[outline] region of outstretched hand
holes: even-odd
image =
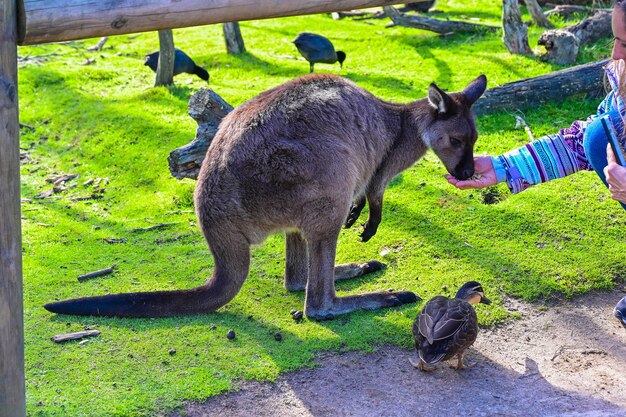
[[[626,167],[623,167],[617,163],[616,158],[609,143],[607,146],[607,165],[604,169],[604,172],[609,189],[613,199],[626,204]]]
[[[476,189],[483,188],[497,184],[496,174],[490,156],[479,156],[474,158],[475,172],[474,177],[478,177],[477,179],[459,180],[452,176],[446,173],[445,177],[449,183],[460,189]]]

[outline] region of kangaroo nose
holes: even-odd
[[[465,180],[469,178],[474,175],[474,171],[473,167],[471,168],[465,168],[458,170],[457,171],[454,176],[458,179],[461,180]]]

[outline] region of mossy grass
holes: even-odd
[[[28,416],[163,416],[186,400],[201,400],[233,388],[238,380],[273,380],[283,373],[311,365],[317,351],[371,350],[384,343],[412,348],[410,326],[423,303],[372,312],[358,312],[328,322],[294,321],[288,312],[303,309],[304,293],[289,293],[283,288],[284,236],[276,235],[254,249],[250,275],[239,295],[219,312],[192,317],[161,319],[116,319],[50,315],[42,304],[65,298],[120,292],[186,288],[201,284],[213,269],[213,260],[195,221],[192,197],[194,181],[173,179],[167,168],[168,153],[193,139],[196,124],[187,114],[188,97],[208,84],[187,73],[174,78],[177,86],[153,88],[154,74],[143,64],[142,55],[158,49],[158,35],[153,32],[110,38],[101,52],[86,52],[98,39],[20,48],[19,91],[21,121],[36,129],[22,129],[22,209],[27,402]],[[377,235],[368,243],[360,243],[358,226],[340,233],[337,263],[380,259],[388,265],[384,271],[338,285],[339,295],[383,289],[413,290],[425,300],[440,293],[453,294],[465,280],[480,280],[494,304],[477,308],[481,325],[493,325],[513,317],[502,304],[503,295],[534,301],[581,294],[594,289],[610,289],[626,275],[623,240],[626,217],[593,173],[582,173],[511,196],[505,186],[498,186],[498,204],[484,204],[478,191],[459,191],[446,183],[442,165],[432,153],[395,179],[386,191],[383,221]],[[328,14],[240,23],[248,52],[238,56],[227,56],[220,25],[174,30],[175,43],[211,73],[210,87],[235,106],[264,90],[308,72],[308,63],[300,57],[291,42],[301,30],[322,33],[348,54],[344,67],[316,64],[316,71],[342,74],[384,99],[405,102],[424,97],[432,80],[451,92],[460,89],[482,72],[488,76],[489,87],[561,69],[535,56],[510,56],[497,33],[445,36],[403,27],[386,28],[386,20],[332,20]],[[598,101],[578,98],[530,110],[523,115],[537,137],[553,132],[593,113]],[[477,153],[504,152],[529,140],[523,130],[516,130],[512,113],[480,117]],[[499,25],[501,5],[491,0],[440,0],[436,7],[451,19],[477,18],[481,23]],[[101,329],[100,337],[57,345],[50,341],[50,336],[87,327]],[[41,199],[35,197],[53,186],[45,180],[64,173],[78,174],[63,191]],[[583,49],[580,64],[608,56],[609,38]],[[118,264],[114,274],[78,283],[77,275]],[[530,26],[530,44],[535,46],[542,29]],[[155,230],[135,230],[162,223],[166,226]],[[232,341],[225,336],[231,328],[237,335]],[[99,199],[75,199],[96,194]],[[88,57],[96,61],[83,66]]]

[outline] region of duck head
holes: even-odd
[[[487,304],[491,304],[491,300],[484,295],[484,291],[481,284],[476,281],[469,281],[462,286],[458,291],[455,298],[462,299],[466,301],[471,304],[476,304],[480,303]]]

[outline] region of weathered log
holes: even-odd
[[[597,2],[597,0],[538,0],[539,4],[543,6],[570,5],[587,6],[591,6]]]
[[[497,112],[521,110],[531,108],[535,108],[539,105],[548,102],[559,102],[576,95],[584,95],[588,97],[598,97],[604,94],[603,76],[604,72],[602,68],[609,60],[599,61],[569,68],[541,76],[509,83],[496,87],[488,89],[484,94],[472,107],[474,114],[480,116]]]
[[[446,20],[441,20],[420,16],[410,15],[404,14],[392,6],[385,6],[383,9],[386,15],[393,21],[394,25],[402,26],[426,30],[442,34],[446,34],[460,32],[474,32],[497,31],[499,28],[491,26],[460,21]]]
[[[242,53],[246,51],[244,43],[238,22],[227,22],[223,24],[223,32],[226,44],[227,52],[228,54],[232,54],[234,55]]]
[[[558,5],[553,8],[545,12],[545,16],[558,15],[564,17],[568,17],[573,14],[577,13],[581,13],[592,14],[598,11],[605,10],[610,11],[612,9],[602,9],[582,6],[568,5]]]
[[[547,18],[540,6],[537,2],[537,0],[524,0],[527,8],[534,22],[539,26],[545,28],[552,28],[553,26],[551,22]]]
[[[584,44],[593,42],[599,39],[610,36],[612,32],[611,25],[611,11],[606,10],[602,10],[597,12],[593,15],[574,25],[561,29],[545,31],[538,40],[538,44],[542,45],[546,48],[546,52],[541,58],[560,65],[572,65],[576,60],[580,46]]]
[[[522,21],[520,8],[517,0],[503,0],[503,10],[502,14],[503,30],[503,42],[511,54],[532,54],[528,41],[528,32],[527,28]]]
[[[229,112],[233,110],[232,106],[216,93],[210,89],[203,89],[194,94],[189,100],[188,109],[188,113],[198,124],[195,137],[192,142],[174,150],[170,154],[168,158],[169,168],[172,175],[177,179],[188,178],[196,179],[202,162],[210,143],[214,136],[221,121]]]
[[[173,83],[173,78],[175,55],[174,43],[172,30],[168,29],[159,31],[159,40],[160,48],[156,74],[155,83],[155,87],[159,86],[172,85]]]

